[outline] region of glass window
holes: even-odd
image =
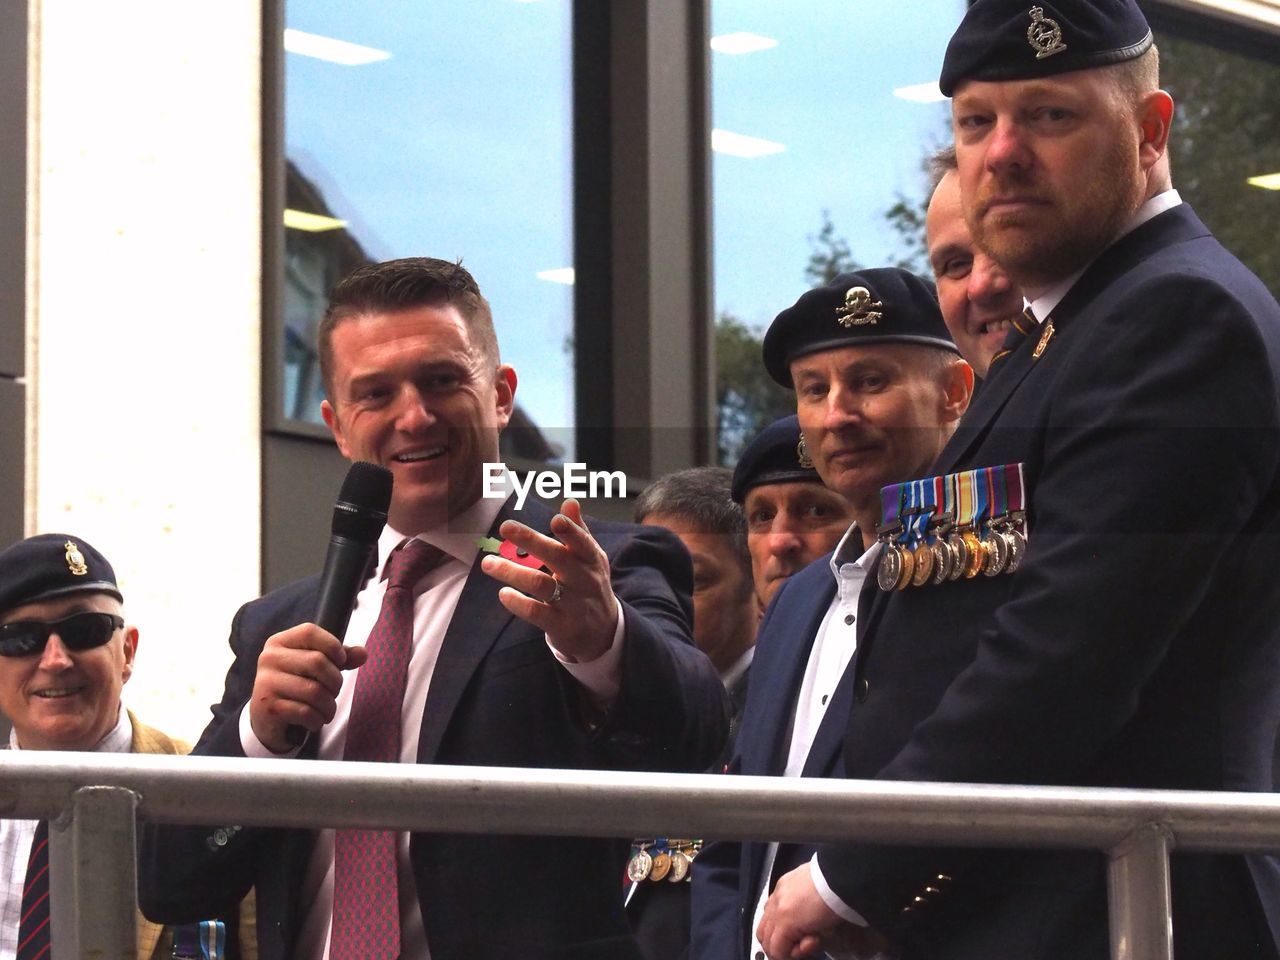
[[[795,410],[793,399],[762,374],[757,338],[775,315],[810,287],[842,269],[902,264],[927,275],[916,219],[927,196],[926,158],[950,140],[949,108],[935,87],[945,48],[966,7],[964,0],[923,0],[894,4],[817,0],[802,5],[761,3],[750,0],[712,0],[712,59],[714,268],[721,462],[734,463],[743,442],[770,420]]]
[[[464,260],[492,305],[504,361],[517,367],[517,416],[504,438],[504,455],[557,460],[573,454],[573,329],[571,0],[446,0],[428,5],[379,3],[374,0],[288,0],[285,10],[285,110],[284,419],[319,422],[320,385],[314,334],[331,285],[363,261],[422,255]]]
[[[1155,29],[1155,41],[1160,53],[1162,84],[1175,100],[1175,114],[1170,139],[1170,161],[1174,186],[1223,245],[1243,261],[1280,298],[1280,169],[1280,64],[1212,47],[1181,34]]]

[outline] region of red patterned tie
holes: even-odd
[[[439,549],[415,538],[391,555],[387,564],[388,584],[380,613],[367,642],[368,660],[358,669],[343,759],[398,763],[401,743],[401,716],[408,666],[413,644],[413,585],[445,556]],[[395,833],[390,831],[338,830],[335,837],[334,905],[329,960],[395,960],[401,951]]]
[[[48,823],[42,820],[38,824],[31,848],[22,899],[19,929],[19,940],[16,953],[17,960],[47,960],[50,953],[48,850]]]

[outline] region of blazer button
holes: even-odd
[[[861,678],[856,682],[855,689],[855,696],[857,701],[861,703],[866,701],[869,695],[869,681],[865,678]]]

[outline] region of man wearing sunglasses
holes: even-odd
[[[121,693],[132,672],[140,634],[123,619],[122,597],[111,564],[92,545],[75,535],[45,534],[18,542],[0,552],[0,709],[10,722],[9,749],[186,754],[190,747],[143,723],[121,705]],[[36,821],[0,820],[0,960],[48,957],[48,908],[42,894],[48,881],[39,879],[47,862],[47,827]],[[173,949],[216,921],[165,928],[138,915],[138,960],[187,956]],[[246,900],[245,923],[222,924],[229,957],[256,957],[251,905]],[[238,949],[237,926],[247,949]]]

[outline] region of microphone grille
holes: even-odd
[[[386,522],[392,494],[393,478],[391,471],[380,465],[359,461],[353,463],[349,469],[335,504],[332,526],[332,534],[370,544],[376,542]]]

